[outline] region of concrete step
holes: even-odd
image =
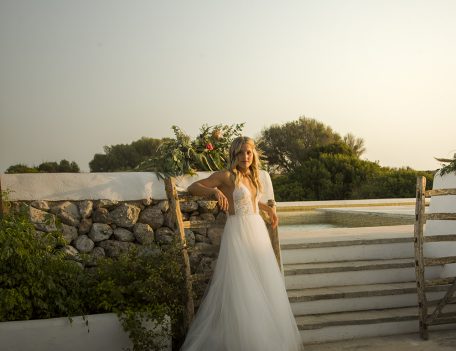
[[[401,258],[412,257],[414,254],[413,237],[413,227],[409,226],[395,226],[391,227],[342,228],[334,228],[330,230],[310,232],[281,240],[282,259],[284,264],[330,261],[355,260]]]
[[[401,282],[409,282],[415,279],[414,258],[403,258],[399,259],[375,260],[363,260],[332,262],[289,264],[283,264],[286,289],[296,289],[326,287],[335,286],[360,285]],[[426,273],[426,279],[438,278],[442,269],[441,265],[427,268]]]
[[[340,340],[363,337],[398,334],[414,332],[418,332],[418,311],[416,307],[407,308],[399,308],[380,310],[338,313],[301,316],[297,316],[296,321],[304,343],[311,343]]]
[[[418,311],[417,307],[406,307],[404,308],[397,308],[351,312],[320,314],[315,315],[297,316],[296,320],[304,343],[313,343],[327,341],[331,341],[374,336],[401,334],[405,333],[418,332]],[[450,310],[454,311],[456,306],[452,305]],[[447,325],[448,329],[455,325]]]
[[[400,282],[398,283],[357,285],[345,286],[335,286],[320,288],[315,288],[288,290],[288,296],[294,315],[304,315],[320,313],[329,313],[366,310],[391,308],[400,307],[412,307],[417,305],[416,282]],[[437,286],[433,288],[433,292],[428,293],[428,299],[434,299],[441,298],[449,287],[445,286]]]

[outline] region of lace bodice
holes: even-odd
[[[259,195],[257,194],[254,205],[252,202],[252,197],[250,191],[244,184],[240,183],[239,186],[235,187],[233,193],[234,209],[236,215],[246,215],[258,213],[258,199]]]

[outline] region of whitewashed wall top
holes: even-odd
[[[71,200],[87,200],[110,199],[120,201],[127,201],[143,199],[165,199],[166,195],[163,181],[154,172],[113,172],[109,173],[43,173],[21,174],[1,174],[1,189],[10,191],[9,199],[13,201],[44,200],[52,201]],[[182,176],[176,178],[176,185],[178,189],[184,191],[194,181],[208,177],[212,172],[199,172],[194,176]],[[271,178],[267,172],[261,171],[260,176],[263,187],[263,193],[260,200],[265,202],[269,199],[274,199]]]

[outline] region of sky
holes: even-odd
[[[451,158],[456,152],[456,20],[456,2],[451,0],[312,0],[281,1],[261,0],[198,0],[186,1],[124,0],[0,0],[0,174],[11,165],[19,163],[36,166],[43,162],[65,159],[77,162],[82,171],[89,171],[88,162],[107,145],[128,144],[143,137],[172,137],[171,125],[176,125],[192,136],[196,136],[202,124],[229,124],[245,122],[244,134],[255,137],[266,127],[295,120],[302,116],[315,119],[329,126],[342,136],[351,133],[365,140],[366,151],[361,158],[391,167],[411,167],[418,170],[435,170],[441,166],[433,157]]]

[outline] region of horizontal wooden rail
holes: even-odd
[[[428,306],[437,306],[440,302],[443,299],[440,299],[436,300],[428,300]],[[454,297],[453,297],[449,299],[448,300],[448,304],[456,304],[456,296]]]
[[[426,293],[443,292],[447,292],[450,287],[451,287],[451,283],[449,283],[445,285],[437,285],[424,288]]]
[[[435,242],[452,241],[456,241],[456,234],[450,234],[446,235],[440,235],[424,236],[424,242]]]
[[[456,213],[429,213],[425,214],[425,219],[428,220],[456,220]]]
[[[212,272],[208,272],[204,273],[196,273],[191,275],[191,279],[192,283],[206,280],[207,279],[211,278],[212,274]]]
[[[432,325],[448,324],[452,323],[456,323],[456,314],[452,314],[447,316],[447,314],[443,314],[442,316],[432,321],[432,323],[428,323]]]
[[[450,278],[443,278],[437,279],[425,280],[425,287],[429,287],[439,285],[446,285],[453,284],[456,278],[452,277]]]
[[[456,188],[450,188],[446,189],[436,189],[425,191],[425,193],[424,193],[426,197],[435,196],[452,195],[456,195]]]
[[[442,299],[437,299],[439,300],[429,300],[427,301],[429,306],[435,306],[439,304],[441,300]],[[451,297],[453,298],[448,299],[448,304],[456,304],[456,297]]]
[[[456,263],[456,256],[446,256],[448,257],[429,258],[424,258],[424,264],[427,266],[443,265],[446,264]]]
[[[196,228],[208,228],[215,223],[212,219],[212,221],[208,220],[194,220],[190,221],[183,221],[183,226],[185,229]]]

